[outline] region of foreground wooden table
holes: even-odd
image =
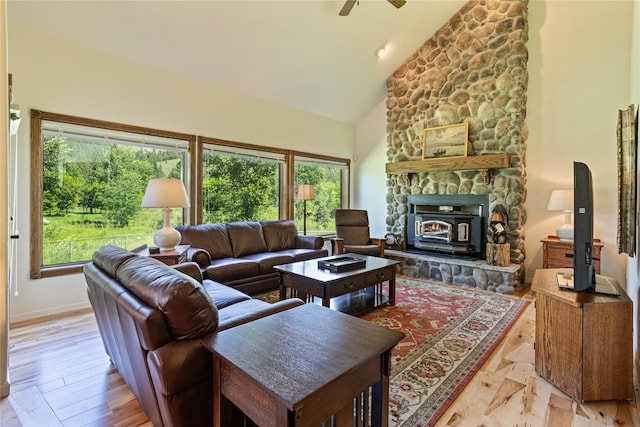
[[[558,289],[556,273],[565,269],[540,269],[535,272],[531,288],[536,294],[535,371],[561,390],[578,401],[615,400],[631,399],[633,395],[633,319],[633,304],[617,281],[610,279],[621,295],[617,297],[591,293],[566,291]]]
[[[214,427],[237,425],[238,420],[233,418],[233,404],[260,426],[317,426],[334,416],[338,426],[354,425],[354,412],[359,425],[388,426],[388,391],[391,350],[405,335],[367,321],[313,304],[306,304],[215,334],[202,343],[214,353]]]

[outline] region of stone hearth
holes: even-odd
[[[412,252],[392,250],[385,250],[385,258],[400,261],[397,273],[410,277],[424,278],[445,283],[466,286],[508,294],[513,293],[520,285],[519,272],[520,266],[515,264],[506,267],[492,266],[481,260],[469,260],[429,254],[421,254]]]

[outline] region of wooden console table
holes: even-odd
[[[259,426],[317,426],[335,416],[336,426],[354,426],[354,415],[358,425],[388,426],[388,393],[391,352],[404,334],[358,318],[313,304],[305,304],[212,335],[201,342],[214,354],[214,426],[242,425],[242,420],[234,418],[234,405]]]
[[[531,288],[536,294],[535,371],[568,395],[579,401],[632,399],[633,392],[633,305],[623,288],[613,279],[609,278],[621,295],[617,297],[591,293],[566,291],[558,289],[556,275],[564,269],[537,269],[534,275]]]

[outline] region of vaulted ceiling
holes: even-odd
[[[8,4],[8,23],[110,55],[170,72],[212,85],[226,88],[344,122],[355,123],[385,98],[387,78],[467,2],[458,0],[410,0],[398,10],[386,0],[361,0],[346,17],[337,15],[345,2],[335,0],[175,1],[36,1],[10,0]],[[376,49],[386,45],[387,54],[380,59],[375,54]]]

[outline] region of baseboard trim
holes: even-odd
[[[22,322],[31,321],[49,316],[62,314],[89,308],[91,307],[88,301],[86,302],[71,304],[63,306],[51,307],[46,309],[33,311],[16,315],[10,317],[10,323],[14,324],[18,322]]]
[[[5,382],[7,383],[0,384],[0,398],[2,398],[7,397],[10,393],[10,384],[9,382]]]

